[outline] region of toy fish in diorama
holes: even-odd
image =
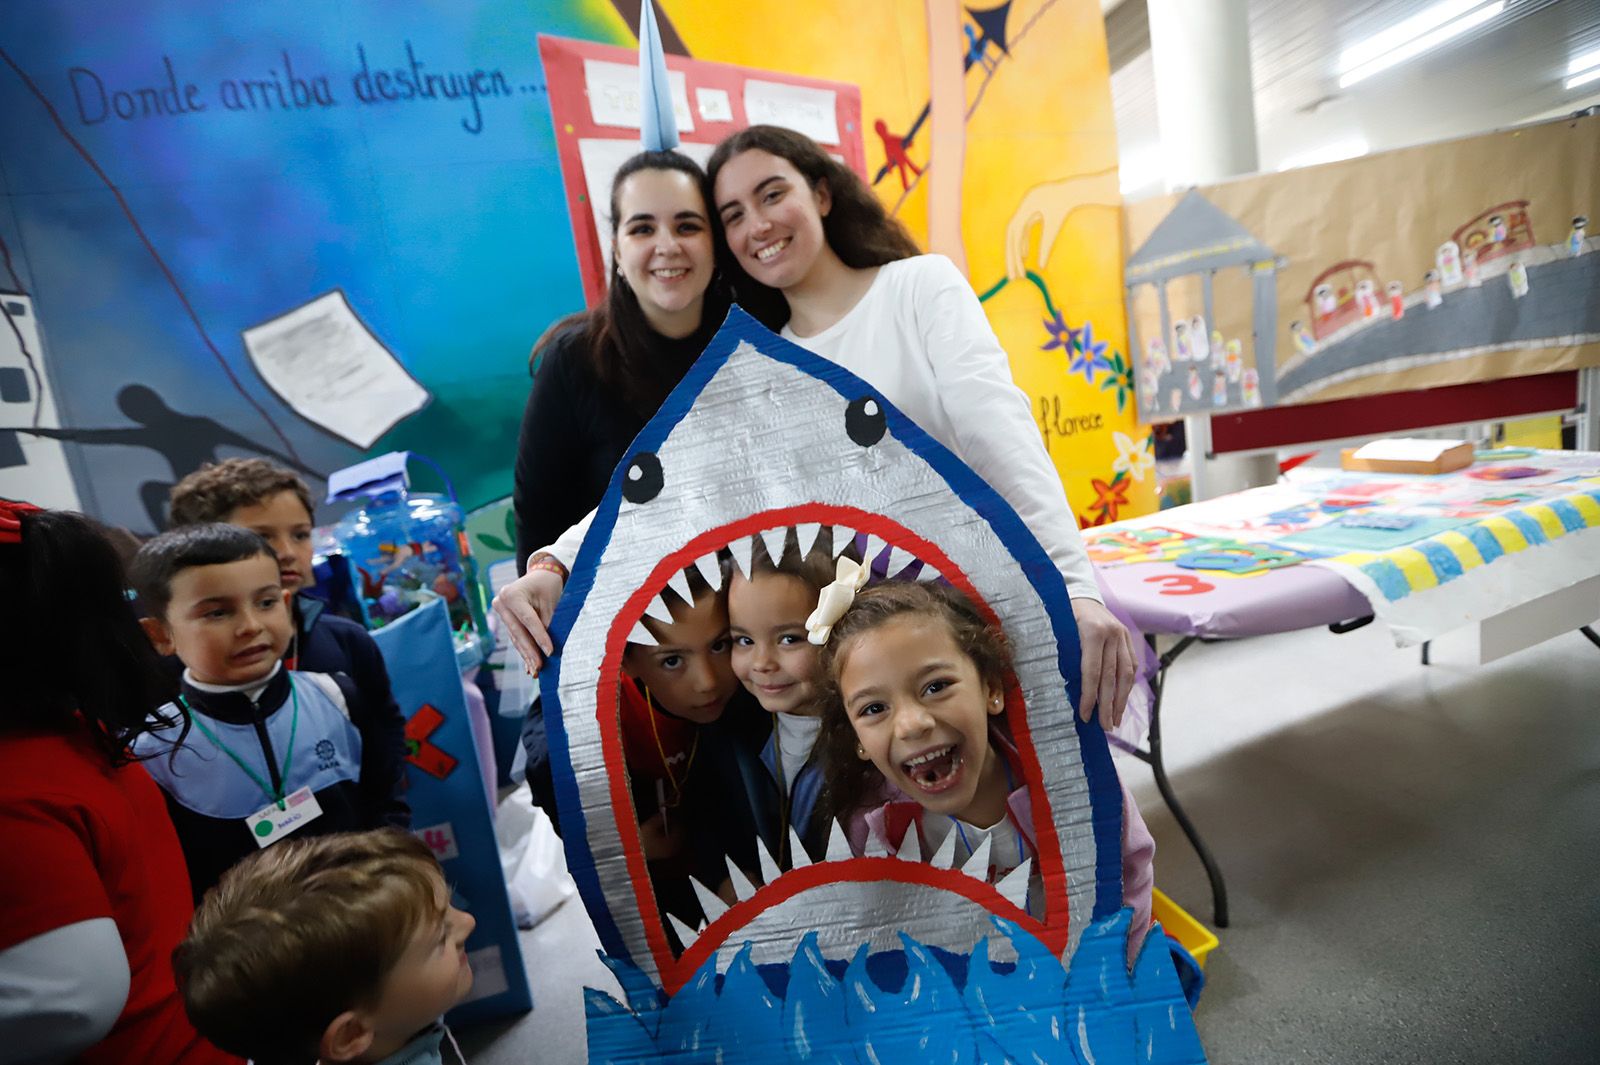
[[[1205,324],[1204,317],[1197,315],[1191,319],[1189,332],[1192,356],[1195,362],[1203,362],[1209,360],[1212,356]]]
[[[1576,258],[1584,253],[1586,236],[1587,216],[1583,215],[1578,215],[1573,217],[1567,241],[1567,250],[1570,257]]]
[[[1404,301],[1404,288],[1402,282],[1396,280],[1388,283],[1386,290],[1392,318],[1396,320],[1403,319],[1405,310]]]
[[[1433,270],[1428,270],[1424,276],[1424,289],[1426,305],[1431,309],[1439,307],[1443,303],[1442,286],[1439,273]]]
[[[1224,368],[1228,382],[1239,382],[1243,366],[1242,343],[1238,338],[1227,341]]]
[[[1153,929],[1130,972],[1120,870],[1120,791],[1102,731],[1073,713],[1081,689],[1077,627],[1060,573],[1013,510],[956,457],[850,372],[775,336],[735,307],[705,352],[634,441],[595,514],[551,627],[558,650],[540,676],[568,862],[624,997],[586,990],[589,1061],[694,1060],[801,1062],[975,1060],[1139,1062],[1192,1063],[1205,1060],[1162,935]],[[811,546],[825,525],[835,546],[865,534],[922,563],[914,578],[947,580],[1000,619],[1017,654],[1004,705],[1038,824],[1035,871],[990,878],[987,848],[956,865],[944,846],[925,859],[910,832],[898,854],[885,849],[856,855],[837,821],[812,848],[790,832],[782,865],[758,835],[758,871],[728,863],[729,902],[692,880],[706,921],[693,928],[658,907],[622,760],[617,694],[622,652],[629,642],[655,642],[640,619],[665,608],[662,594],[692,568],[718,589],[724,552],[741,570],[776,537]],[[1027,906],[1030,878],[1041,884],[1038,908]]]
[[[1302,355],[1307,356],[1314,354],[1316,347],[1316,340],[1299,319],[1290,322],[1290,332],[1297,351]]]

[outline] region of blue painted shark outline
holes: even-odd
[[[1068,597],[1059,572],[1010,506],[958,459],[855,375],[770,333],[736,307],[701,357],[639,436],[613,477],[584,544],[551,628],[560,650],[540,677],[552,757],[573,767],[556,784],[570,866],[608,954],[626,959],[673,992],[693,975],[668,954],[629,871],[624,822],[637,847],[631,809],[615,810],[613,772],[601,753],[597,680],[610,669],[641,609],[691,557],[666,565],[706,533],[765,513],[832,504],[888,515],[912,533],[939,546],[989,607],[1003,618],[1015,649],[1024,723],[1040,762],[1053,770],[1041,780],[1036,766],[1026,767],[1039,817],[1041,865],[1045,867],[1046,921],[1035,930],[1068,954],[1091,919],[1104,919],[1121,909],[1120,792],[1102,732],[1073,713],[1079,686],[1079,644]],[[924,884],[841,879],[797,894],[739,924],[707,927],[700,955],[735,935],[757,945],[758,963],[788,961],[803,934],[823,925],[823,907],[851,906],[861,915],[850,942],[823,942],[824,951],[852,953],[865,939],[889,948],[902,931],[943,950],[966,951],[990,932],[982,903]],[[854,443],[846,432],[846,408],[866,398],[881,408],[887,432],[870,446]],[[648,502],[629,502],[623,491],[645,453],[656,456],[663,486]],[[714,499],[697,486],[718,484]]]

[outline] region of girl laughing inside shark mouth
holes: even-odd
[[[938,546],[883,516],[855,508],[816,504],[758,514],[707,532],[661,560],[612,622],[603,677],[617,670],[620,740],[633,817],[617,817],[623,840],[635,829],[647,876],[640,906],[660,919],[654,936],[681,965],[700,962],[762,911],[828,877],[841,882],[906,874],[1032,926],[1047,919],[1042,867],[1062,864],[1055,836],[1037,832],[1029,782],[1040,775],[1025,729],[1007,724],[1007,706],[1025,712],[1002,629],[965,574]],[[825,605],[841,583],[851,586],[842,607],[810,611],[811,643],[826,643],[809,708],[822,722],[816,751],[789,752],[792,758],[818,764],[821,792],[803,818],[782,772],[782,737],[744,692],[733,696],[729,627],[726,596],[734,581],[746,592],[798,558],[814,563],[836,557],[840,579],[821,593]],[[749,694],[781,704],[792,686],[749,685]],[[646,736],[640,714],[655,715]]]

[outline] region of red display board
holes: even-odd
[[[616,66],[637,67],[638,53],[632,49],[541,35],[539,43],[554,124],[565,196],[573,230],[587,304],[594,306],[605,292],[606,260],[590,197],[594,182],[584,168],[584,142],[630,142],[637,151],[639,132],[636,115],[631,126],[621,115],[620,101],[600,98],[608,90],[624,91],[627,81],[619,76],[600,84],[595,79],[599,75],[621,75]],[[859,88],[848,84],[667,55],[668,76],[683,75],[693,129],[680,125],[679,133],[686,154],[702,159],[716,143],[750,124],[746,102],[748,92],[761,93],[772,107],[793,106],[802,109],[831,94],[832,115],[812,115],[812,122],[835,133],[833,143],[806,128],[822,146],[866,178]],[[607,186],[614,167],[603,175]]]
[[[1234,453],[1480,421],[1495,421],[1572,410],[1578,402],[1578,371],[1551,373],[1344,399],[1213,415],[1211,429],[1213,454]]]

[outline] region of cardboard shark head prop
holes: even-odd
[[[874,952],[900,952],[913,970],[934,955],[1010,959],[1039,955],[1067,966],[1086,934],[1126,950],[1127,916],[1121,909],[1121,796],[1104,735],[1074,712],[1079,690],[1080,643],[1061,574],[1012,509],[957,458],[851,373],[770,333],[736,307],[705,352],[636,440],[614,475],[573,569],[551,629],[560,649],[540,677],[568,861],[614,970],[623,962],[640,994],[629,993],[633,1010],[700,1000],[713,985],[725,995],[741,973],[805,964],[814,972],[836,972]],[[1044,912],[1024,913],[1027,874],[991,885],[984,869],[951,868],[948,850],[924,862],[911,832],[902,854],[854,857],[836,824],[825,847],[809,852],[793,837],[788,872],[761,853],[762,882],[734,876],[738,900],[727,906],[696,885],[708,920],[699,930],[674,925],[685,950],[675,955],[653,895],[623,761],[616,686],[626,643],[655,641],[639,622],[648,613],[667,618],[660,595],[692,568],[719,587],[718,552],[726,547],[744,573],[754,552],[778,553],[792,528],[803,551],[830,525],[835,553],[853,541],[892,576],[947,579],[1003,624],[1015,655],[1006,711],[1033,808]],[[1167,1010],[1175,998],[1193,1036],[1169,961],[1165,984],[1150,996]],[[1124,953],[1101,953],[1127,984]]]

